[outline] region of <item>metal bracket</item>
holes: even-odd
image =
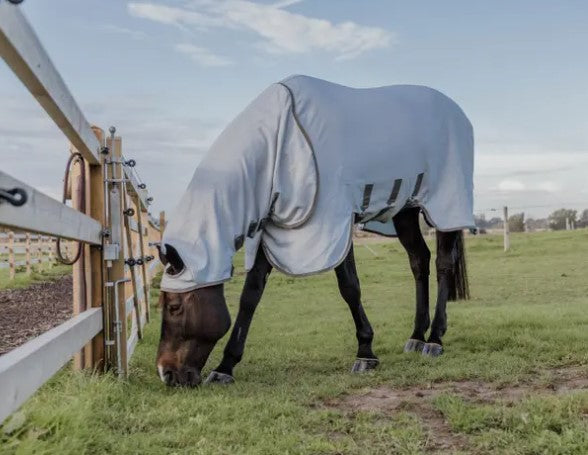
[[[120,258],[120,248],[119,244],[115,243],[110,243],[112,244],[108,244],[104,245],[104,249],[103,258],[104,261],[114,261]]]

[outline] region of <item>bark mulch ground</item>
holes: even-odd
[[[53,282],[34,284],[27,288],[0,290],[0,356],[31,339],[38,336],[72,317],[72,276],[65,276]]]

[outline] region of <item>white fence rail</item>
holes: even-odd
[[[56,373],[80,349],[102,330],[102,308],[93,308],[82,313],[36,338],[0,357],[0,387],[2,398],[0,402],[0,422],[17,409],[42,385]]]

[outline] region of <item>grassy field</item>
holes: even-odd
[[[36,263],[33,267],[33,271],[30,275],[26,275],[24,266],[18,267],[14,281],[9,279],[9,269],[0,269],[0,289],[19,288],[26,287],[36,283],[43,282],[52,281],[71,273],[71,266],[59,264],[51,265],[47,263],[43,263],[39,265]]]
[[[370,245],[377,255],[358,245],[356,249],[366,311],[376,331],[375,350],[382,363],[376,372],[358,376],[349,375],[356,347],[352,318],[337,291],[333,272],[299,280],[273,274],[253,324],[244,359],[236,370],[236,384],[228,387],[202,387],[196,390],[166,389],[156,376],[154,361],[159,328],[157,319],[150,325],[133,358],[131,379],[123,384],[112,377],[62,372],[41,390],[27,405],[0,429],[1,453],[279,454],[410,454],[427,453],[588,454],[588,230],[570,232],[512,235],[512,251],[503,254],[500,237],[481,236],[467,239],[472,301],[449,304],[449,329],[445,339],[445,353],[440,359],[424,359],[415,354],[402,354],[402,347],[412,328],[414,286],[404,252],[397,242]],[[227,287],[231,311],[234,316],[243,277],[241,273]],[[218,362],[224,341],[215,350],[207,371]]]

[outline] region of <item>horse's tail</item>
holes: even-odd
[[[449,282],[449,294],[448,299],[449,301],[462,300],[466,300],[470,299],[469,283],[468,279],[466,258],[464,244],[464,238],[463,231],[459,231],[456,239],[453,253],[454,267],[453,279]]]

